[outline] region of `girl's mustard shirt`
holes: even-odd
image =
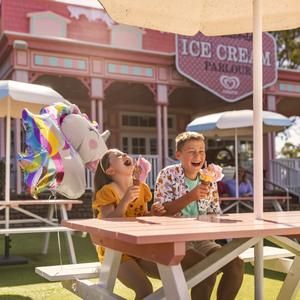
[[[93,208],[96,212],[97,217],[101,219],[101,208],[106,205],[110,205],[112,204],[116,207],[119,203],[121,199],[111,183],[104,186],[96,193],[96,197],[93,203]],[[147,202],[151,200],[152,196],[151,192],[147,184],[143,183],[140,183],[140,190],[139,197],[133,201],[129,204],[125,214],[126,217],[132,217],[143,216],[147,210]]]
[[[117,207],[121,199],[111,183],[104,186],[96,193],[96,197],[93,203],[93,208],[96,212],[96,216],[101,219],[101,209],[103,206],[112,204]],[[132,217],[143,216],[147,210],[147,202],[151,200],[152,196],[151,192],[149,188],[145,183],[140,183],[140,190],[139,197],[130,203],[128,206],[126,213],[125,212],[126,217]],[[103,262],[105,250],[105,248],[100,245],[97,245],[96,248],[98,256],[100,262]],[[123,262],[129,259],[134,259],[126,254],[122,254],[122,260]]]

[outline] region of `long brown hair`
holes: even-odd
[[[115,149],[111,149],[107,150],[100,160],[98,164],[97,169],[95,173],[94,180],[94,186],[93,201],[94,201],[96,197],[96,193],[105,185],[112,182],[112,180],[110,176],[106,174],[106,170],[109,168],[110,164],[110,154],[113,153],[114,153]]]

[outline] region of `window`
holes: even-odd
[[[155,138],[150,138],[149,143],[150,141],[150,147],[149,151],[150,149],[150,154],[152,155],[156,155],[157,153],[157,139]]]
[[[70,20],[64,17],[50,11],[43,11],[41,12],[35,12],[27,14],[28,15],[26,16],[30,18],[30,33],[34,35],[46,36],[63,37],[67,37],[67,24],[70,23]]]
[[[122,24],[117,24],[112,26],[111,35],[111,44],[114,46],[123,48],[136,49],[142,49],[143,30],[136,27],[124,25]]]
[[[122,114],[122,126],[133,127],[155,128],[156,128],[156,117],[153,113],[153,115],[148,114],[138,115],[128,113],[126,114]],[[175,117],[173,116],[169,116],[168,119],[168,128],[170,129],[174,129],[175,121]]]
[[[168,156],[173,159],[175,159],[175,143],[174,138],[170,138],[169,140],[168,138]]]
[[[132,154],[146,154],[146,139],[144,138],[132,138]]]
[[[126,153],[130,152],[129,151],[128,139],[127,137],[123,137],[122,140],[122,151]]]

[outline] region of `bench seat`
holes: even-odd
[[[34,233],[55,232],[60,232],[75,231],[71,229],[63,226],[44,226],[42,227],[32,227],[14,228],[7,228],[9,229],[1,228],[0,231],[0,235],[3,234],[7,234],[7,235],[11,234],[15,234]]]
[[[264,260],[264,268],[270,270],[284,273],[288,273],[293,261],[293,259],[290,259],[296,255],[287,250],[281,248],[268,246],[264,246],[263,250]],[[254,248],[249,248],[241,254],[238,256],[245,261],[243,262],[249,262],[254,265]]]
[[[99,276],[99,270],[101,266],[100,262],[92,262],[90,263],[85,263],[62,265],[36,267],[35,270],[36,273],[50,281],[64,281],[78,279],[84,279],[95,278]],[[288,259],[288,257],[296,256],[287,250],[281,248],[266,246],[264,246],[264,260],[265,268],[268,269],[281,272],[288,272],[289,268],[292,263],[292,259]],[[240,255],[239,257],[244,260],[244,262],[254,263],[254,248],[249,248]]]
[[[92,262],[90,263],[84,263],[74,264],[62,265],[48,266],[36,267],[35,272],[39,275],[50,281],[62,281],[78,279],[84,279],[95,278],[99,276],[99,270],[101,266],[100,262]]]

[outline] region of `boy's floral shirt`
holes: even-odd
[[[189,192],[186,184],[185,183],[185,178],[184,171],[181,164],[174,165],[168,166],[160,171],[157,178],[156,183],[154,194],[154,201],[159,201],[160,203],[169,202],[177,199]],[[211,192],[207,198],[208,199],[199,199],[198,202],[199,214],[220,214],[219,197],[216,183],[212,183]]]

